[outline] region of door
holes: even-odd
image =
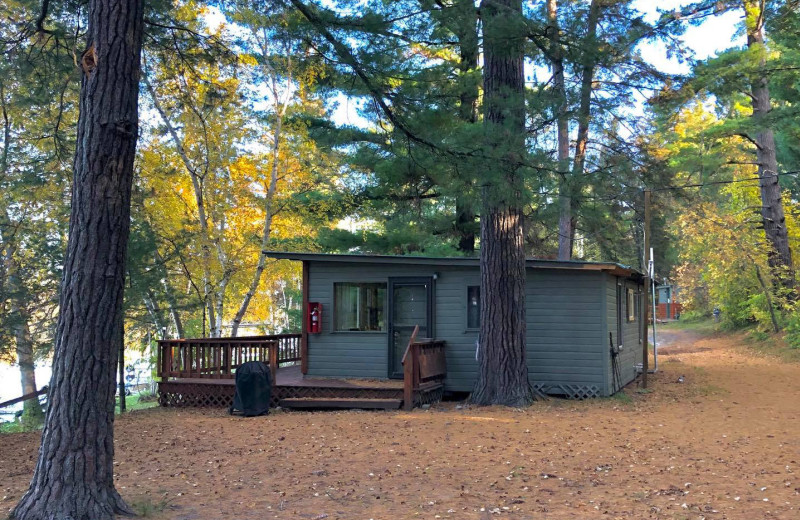
[[[403,379],[402,359],[415,326],[419,326],[418,337],[430,337],[432,333],[432,278],[390,278],[389,283],[389,377]]]

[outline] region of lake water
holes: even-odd
[[[0,403],[22,396],[22,389],[19,368],[15,365],[11,365],[0,363]],[[142,358],[138,357],[129,362],[129,366],[133,366],[134,370],[126,372],[134,377],[127,382],[131,386],[135,385],[139,389],[143,388],[150,384],[152,380],[150,373],[151,368],[149,362]],[[37,389],[49,384],[52,372],[50,365],[37,364],[35,370]],[[13,420],[15,412],[22,410],[23,404],[19,403],[0,410],[0,421],[8,421]],[[127,353],[125,361],[129,360]]]
[[[0,364],[0,402],[2,402],[22,396],[22,388],[20,380],[20,372],[17,365]],[[51,367],[37,365],[35,369],[37,388],[41,388],[49,383],[51,375]],[[22,409],[22,403],[1,409],[0,410],[0,420],[12,420],[14,412]]]

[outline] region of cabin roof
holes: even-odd
[[[266,255],[271,258],[301,261],[319,261],[339,263],[391,264],[416,265],[479,267],[479,257],[443,257],[355,254],[337,254],[265,251]],[[643,274],[629,266],[611,262],[592,262],[571,260],[567,261],[543,259],[526,259],[526,267],[536,269],[557,269],[595,271],[603,271],[618,276],[641,279]]]

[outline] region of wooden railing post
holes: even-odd
[[[403,364],[404,376],[404,401],[403,406],[405,410],[409,411],[413,409],[414,402],[413,397],[413,374],[414,370],[413,363],[413,356],[407,356]],[[409,348],[413,348],[410,345]]]
[[[416,371],[416,355],[411,352],[415,350],[414,345],[419,329],[418,324],[414,329],[410,338],[408,345],[401,362],[403,366],[404,382],[404,399],[403,406],[405,410],[409,411],[413,409],[414,403],[414,375]]]
[[[414,344],[411,348],[412,370],[413,390],[415,391],[419,389],[420,385],[420,352],[422,348],[420,345]]]
[[[276,382],[278,365],[278,351],[279,345],[278,341],[273,341],[269,346],[268,350],[269,354],[269,365],[271,376],[271,383],[273,387],[276,386]]]
[[[157,344],[157,359],[156,364],[157,368],[157,372],[156,376],[162,380],[164,380],[163,359],[162,351],[163,347],[163,344],[160,340]]]

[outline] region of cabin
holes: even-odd
[[[656,309],[655,316],[657,321],[670,321],[679,319],[682,309],[682,305],[679,299],[679,292],[678,287],[665,279],[663,284],[656,285],[655,290]]]
[[[410,407],[439,400],[444,393],[470,392],[476,380],[481,301],[479,259],[462,257],[440,258],[432,257],[270,252],[271,258],[302,262],[304,319],[301,333],[290,339],[274,336],[251,339],[247,338],[206,340],[174,340],[162,342],[159,352],[159,394],[162,405],[186,406],[187,380],[199,386],[216,377],[219,385],[231,385],[235,366],[248,359],[264,359],[274,368],[275,402],[292,407],[348,407],[348,400],[361,399],[361,407],[370,407],[369,399]],[[637,271],[617,263],[540,260],[530,259],[526,268],[527,361],[531,385],[541,393],[579,399],[612,395],[635,378],[642,363],[643,276]],[[224,352],[191,351],[191,341],[215,341]],[[259,347],[247,341],[271,342],[255,353]],[[226,392],[219,391],[217,401],[225,401]]]

